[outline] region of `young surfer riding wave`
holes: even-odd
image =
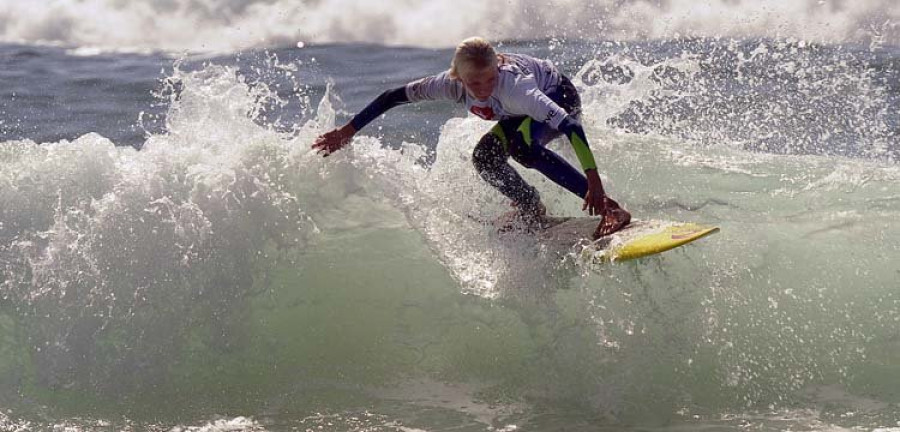
[[[508,162],[509,156],[525,167],[537,170],[557,184],[584,199],[583,210],[603,218],[593,234],[596,239],[620,230],[630,222],[631,215],[605,194],[595,161],[579,119],[581,108],[580,98],[573,84],[548,61],[520,54],[496,53],[490,43],[478,36],[462,41],[456,50],[449,70],[384,92],[348,123],[317,138],[312,148],[326,156],[347,145],[359,130],[389,109],[402,104],[427,100],[452,100],[466,105],[468,111],[486,120],[500,120],[491,130],[480,139],[473,152],[473,163],[480,176],[512,201],[517,219],[530,224],[539,223],[545,219],[546,210],[536,189],[524,181]],[[545,145],[561,134],[568,138],[584,171],[584,175]]]

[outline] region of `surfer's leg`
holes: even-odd
[[[529,168],[536,169],[555,183],[583,199],[586,195],[588,190],[586,178],[583,173],[553,151],[546,148],[547,143],[562,135],[547,124],[526,117],[517,122],[514,126],[505,128],[504,132],[510,137],[509,152],[517,162]],[[581,100],[576,88],[569,79],[563,76],[558,86],[552,91],[548,93],[548,97],[566,110],[569,114],[578,118],[581,113]]]
[[[488,183],[510,199],[518,207],[520,212],[527,213],[540,213],[542,208],[539,195],[536,189],[525,182],[517,172],[508,163],[508,155],[501,124],[499,123],[490,132],[484,135],[476,146],[473,153],[473,163],[480,176]]]
[[[524,118],[512,133],[512,138],[509,142],[509,152],[517,162],[528,168],[536,169],[555,183],[583,199],[587,193],[588,187],[586,177],[577,169],[560,156],[551,150],[546,148],[544,144],[561,135],[546,124],[534,121],[530,118]]]
[[[541,145],[538,140],[534,140],[527,148],[511,152],[514,158],[524,166],[538,170],[554,182],[582,198],[586,196],[588,188],[585,176],[565,160],[554,152]],[[593,234],[593,238],[595,239],[614,233],[630,223],[631,217],[630,213],[620,207],[617,202],[607,197],[606,202],[607,210],[603,213],[603,218]]]
[[[544,123],[535,121],[530,118],[519,118],[514,126],[505,125],[503,131],[509,139],[507,148],[510,155],[523,166],[538,170],[555,183],[583,199],[588,191],[587,180],[583,173],[557,154],[545,146],[561,134]],[[606,202],[607,209],[600,224],[594,233],[594,239],[616,232],[628,224],[631,218],[630,213],[620,207],[618,203],[607,197]],[[575,117],[580,117],[581,105],[577,90],[567,78],[563,78],[559,86],[553,91],[548,96]]]
[[[530,146],[511,152],[516,160],[528,167],[536,169],[556,183],[582,198],[586,196],[588,188],[586,179],[583,174],[554,152],[543,146],[540,139],[534,139]],[[593,234],[594,239],[613,233],[621,229],[629,223],[631,219],[630,213],[620,207],[617,202],[607,197],[606,202],[607,209],[604,213],[602,221]]]

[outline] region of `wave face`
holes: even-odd
[[[862,0],[851,2],[835,0],[771,0],[757,1],[727,0],[646,2],[637,0],[551,1],[525,0],[497,3],[469,0],[442,2],[391,0],[374,3],[360,0],[320,1],[282,0],[231,1],[157,0],[126,2],[115,0],[63,0],[50,3],[4,0],[0,2],[0,41],[18,43],[51,43],[84,48],[123,51],[175,51],[224,52],[257,47],[318,43],[349,42],[436,47],[452,46],[465,37],[478,34],[494,39],[522,40],[544,38],[635,40],[681,37],[742,37],[795,38],[809,41],[835,43],[853,42],[875,46],[900,44],[900,5],[891,0]]]
[[[806,430],[894,427],[897,417],[900,244],[896,119],[896,55],[778,41],[682,41],[588,45],[506,44],[508,50],[557,56],[585,97],[584,122],[610,192],[638,217],[715,223],[722,233],[651,259],[600,267],[540,246],[529,236],[500,237],[479,223],[510,209],[507,201],[483,183],[471,167],[470,152],[490,123],[454,116],[451,106],[400,107],[365,130],[349,149],[323,159],[310,151],[309,144],[386,85],[370,71],[417,74],[445,67],[448,52],[352,45],[285,50],[261,55],[263,63],[248,65],[230,57],[176,64],[157,85],[166,107],[158,131],[147,131],[141,150],[120,146],[96,132],[39,144],[30,139],[5,140],[0,147],[0,377],[0,428],[138,429],[225,430],[432,430],[456,424],[474,430],[626,428]],[[578,215],[581,203],[531,171],[522,170],[555,215]],[[297,122],[283,125],[280,109],[294,106]],[[358,56],[372,61],[364,71],[346,65]],[[566,143],[553,144],[567,159],[576,160]],[[29,57],[68,55],[29,48]],[[398,59],[413,67],[397,72]],[[391,83],[414,77],[390,75]]]

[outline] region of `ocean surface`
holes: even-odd
[[[684,14],[654,15],[672,28],[628,26],[612,17],[605,31],[587,31],[598,16],[585,12],[575,33],[545,24],[527,34],[495,32],[500,50],[551,58],[582,92],[585,129],[609,193],[640,218],[718,224],[722,232],[682,248],[633,262],[598,265],[547,250],[528,236],[499,237],[473,219],[497,217],[510,203],[478,178],[470,162],[473,146],[492,124],[469,116],[461,107],[439,102],[398,107],[365,128],[350,147],[324,159],[309,150],[316,136],[346,121],[383,90],[447,69],[452,50],[438,28],[412,36],[430,21],[399,27],[334,27],[322,37],[277,32],[289,23],[272,21],[269,39],[219,38],[197,2],[178,2],[196,34],[170,23],[148,29],[137,5],[105,10],[95,2],[58,2],[52,19],[21,3],[0,2],[0,16],[31,13],[34,24],[0,27],[0,378],[0,430],[5,431],[645,431],[900,431],[900,49],[893,2],[861,1],[853,14],[831,2],[770,3],[783,20],[772,33],[746,2],[714,3],[721,20],[700,27],[689,2],[670,2]],[[533,172],[517,166],[556,215],[580,215],[581,201]],[[285,0],[227,7],[229,26],[270,17]],[[350,18],[367,19],[347,1],[309,5],[315,18],[345,7]],[[550,147],[575,162],[569,143],[557,140]],[[740,13],[750,17],[718,33]],[[112,15],[122,23],[103,34]],[[141,28],[154,38],[135,43]],[[819,3],[832,12],[808,12]],[[221,43],[203,51],[204,39]]]

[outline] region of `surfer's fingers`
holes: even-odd
[[[323,154],[323,156],[327,156],[345,146],[349,141],[345,142],[339,141],[341,140],[336,140],[332,137],[322,136],[313,144],[312,148],[316,149],[318,154]]]
[[[316,140],[312,146],[312,148],[317,150],[319,152],[325,152],[329,151],[332,146],[327,138],[323,136]]]
[[[595,204],[593,202],[590,198],[586,198],[583,204],[582,209],[583,211],[587,211],[590,216],[594,215],[599,214]]]
[[[598,200],[593,197],[589,192],[585,198],[583,205],[582,210],[587,210],[590,216],[593,216],[603,214],[605,208],[604,203],[602,199]]]
[[[329,148],[324,145],[321,145],[317,147],[315,146],[312,148],[316,149],[316,154],[323,155],[321,156],[326,157],[333,153],[333,150]]]

